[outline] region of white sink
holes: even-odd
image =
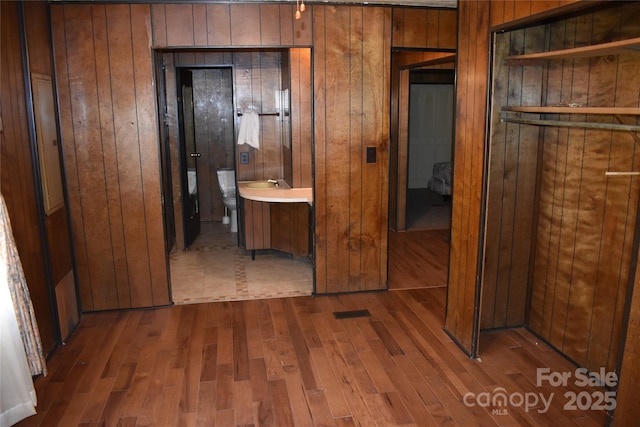
[[[270,182],[266,181],[258,181],[256,182],[251,182],[247,184],[247,187],[253,189],[273,189],[277,188],[275,184],[275,183]]]

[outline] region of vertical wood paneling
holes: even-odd
[[[291,130],[293,187],[309,188],[313,186],[312,165],[312,136],[313,128],[310,124],[312,120],[312,108],[311,49],[299,48],[301,49],[290,49],[291,79],[291,106],[290,110]]]
[[[18,2],[0,2],[0,35],[2,46],[0,50],[0,94],[0,115],[3,127],[0,137],[0,190],[7,206],[13,234],[17,246],[33,305],[45,355],[55,347],[54,328],[46,279],[44,259],[39,228],[33,168],[27,119],[26,98],[23,69],[23,59],[20,44],[20,33],[18,11]],[[47,56],[49,52],[40,52]]]
[[[78,254],[78,269],[85,272],[79,281],[85,311],[119,308],[164,305],[169,302],[165,259],[158,165],[158,140],[156,123],[148,117],[157,117],[151,60],[150,10],[148,5],[53,5],[56,50],[66,163],[72,165],[67,171],[70,183],[70,196],[74,233]]]
[[[386,270],[381,278],[381,264],[386,264],[386,253],[380,253],[386,245],[387,200],[386,195],[386,152],[388,140],[388,108],[386,101],[388,83],[378,77],[389,73],[389,60],[385,52],[385,42],[390,36],[390,10],[383,8],[362,9],[357,7],[328,6],[314,8],[314,77],[315,117],[315,151],[316,260],[316,292],[324,293],[386,288]],[[378,154],[377,164],[363,164],[365,146],[376,147]],[[360,248],[359,253],[350,251],[355,246]],[[363,90],[363,80],[367,82],[367,91]],[[365,272],[369,269],[375,270],[371,275]],[[365,30],[361,26],[366,20],[367,25]],[[379,231],[384,227],[384,235]]]
[[[361,149],[363,163],[362,214],[362,264],[360,273],[364,276],[363,290],[387,289],[388,225],[388,171],[389,127],[390,57],[388,53],[391,49],[391,8],[363,8],[365,31],[363,38],[363,57],[376,66],[365,67],[363,71],[363,82],[371,82],[363,86],[363,107],[362,128],[363,134]],[[368,146],[377,150],[377,161],[373,163],[365,163],[364,154]]]
[[[627,286],[630,274],[639,267],[631,264],[637,250],[632,242],[635,231],[640,182],[630,177],[605,177],[604,171],[637,171],[636,153],[639,142],[637,136],[628,133],[597,130],[546,128],[542,133],[540,180],[532,271],[529,327],[578,364],[594,371],[602,368],[609,372],[616,371],[621,339],[625,342],[616,409],[613,414],[614,425],[628,425],[639,416],[633,390],[639,376],[637,367],[631,362],[637,355],[637,291],[632,300],[628,301]],[[638,106],[640,79],[637,73],[638,55],[631,54],[550,62],[542,67],[525,67],[520,74],[501,75],[499,67],[494,88],[494,103],[526,87],[528,79],[541,80],[542,105],[578,103],[588,106]],[[527,38],[536,28],[525,30],[525,51],[536,51],[580,46],[638,36],[638,17],[640,10],[636,2],[548,24],[544,44],[528,45]],[[561,117],[549,114],[549,118],[638,124],[636,116],[615,117],[574,115]],[[506,167],[522,167],[522,159],[510,161],[505,156],[505,169],[493,171],[496,176],[507,173]],[[488,220],[487,261],[491,261],[491,219]],[[520,130],[513,136],[521,148],[529,139]],[[512,259],[509,269],[511,276],[524,259]],[[625,325],[624,307],[627,303],[631,307],[629,323]],[[499,253],[514,255],[512,249],[497,244]],[[545,8],[532,2],[528,10],[533,14]],[[496,309],[484,301],[490,295],[486,293],[483,297],[483,311]],[[493,291],[485,285],[491,272],[486,269],[484,293]],[[527,14],[516,8],[513,12],[514,19]],[[510,53],[519,51],[512,35]],[[499,221],[502,227],[509,223],[503,218]],[[501,209],[511,198],[505,196]],[[483,323],[489,314],[496,314],[483,312]],[[492,165],[497,154],[492,150]],[[515,209],[513,220],[519,224]],[[524,98],[521,104],[530,105]]]
[[[280,35],[281,31],[279,25],[272,25],[276,22],[280,22],[280,6],[273,4],[264,4],[259,7],[260,15],[260,44],[265,45],[281,45]]]
[[[260,6],[247,4],[233,4],[230,6],[231,38],[231,44],[234,46],[252,45],[257,46],[261,44],[261,31]],[[240,21],[243,25],[237,25]]]
[[[190,4],[164,4],[165,12],[167,45],[172,46],[195,46],[195,41],[194,33],[196,26],[194,20],[194,5]]]
[[[207,41],[207,45],[231,45],[231,30],[230,9],[230,5],[226,4],[206,4],[208,36]],[[154,45],[156,45],[156,41],[154,39]],[[153,25],[156,26],[155,20]]]
[[[114,107],[111,95],[111,79],[110,68],[105,65],[109,63],[108,37],[106,22],[106,10],[104,6],[96,6],[92,11],[93,26],[95,38],[95,51],[96,63],[102,65],[95,68],[96,78],[96,86],[98,93],[98,111],[100,118],[100,141],[102,148],[102,157],[105,165],[117,165],[117,151],[114,120]],[[116,167],[104,167],[109,221],[108,220],[114,263],[115,285],[119,302],[118,307],[126,307],[131,305],[128,270],[123,222],[122,206],[120,202],[118,172]]]
[[[481,223],[482,195],[485,148],[485,133],[486,99],[488,62],[489,30],[488,32],[490,3],[485,1],[466,1],[460,2],[458,10],[459,34],[458,44],[456,128],[456,144],[454,158],[454,180],[450,268],[449,275],[447,312],[445,328],[465,350],[471,353],[475,352],[474,331],[477,327],[476,298],[478,273],[479,273],[478,255]]]
[[[151,300],[141,301],[137,304],[154,305],[165,305],[170,303],[168,289],[165,254],[160,186],[158,140],[158,127],[150,117],[159,117],[156,107],[151,46],[151,34],[147,31],[150,27],[149,7],[145,5],[131,5],[132,48],[134,76],[135,82],[137,137],[141,162],[142,191],[140,195],[144,203],[146,242],[148,249],[148,267],[150,274]]]
[[[616,396],[616,407],[614,414],[612,426],[621,427],[632,425],[640,418],[640,406],[637,399],[637,388],[640,381],[640,370],[637,362],[640,354],[640,258],[631,267],[635,272],[635,279],[633,283],[633,293],[629,305],[629,316],[628,323],[625,335],[621,337],[624,341],[624,351],[621,360],[621,365],[619,373],[619,381]]]
[[[467,108],[475,102],[471,99],[482,97],[488,58],[482,51],[488,49],[488,44],[479,41],[485,40],[484,28],[490,25],[499,25],[517,18],[523,18],[532,13],[543,13],[548,16],[556,12],[557,8],[561,6],[567,10],[576,8],[578,3],[570,1],[563,2],[553,1],[546,2],[506,0],[488,3],[478,2],[460,2],[459,9],[457,98],[459,107],[456,129],[458,145],[465,142],[470,135],[479,142],[475,147],[480,148],[479,140],[484,138],[484,109],[478,101],[475,108]],[[450,287],[449,291],[447,328],[463,347],[470,351],[472,334],[470,330],[474,325],[473,306],[473,295],[477,290],[476,286],[469,286],[474,280],[476,268],[470,268],[460,271],[457,266],[468,266],[467,262],[475,262],[467,256],[476,252],[472,249],[476,234],[474,225],[466,229],[467,220],[477,217],[474,200],[481,191],[480,181],[474,182],[468,174],[476,174],[482,170],[482,155],[469,158],[472,148],[456,149],[454,179],[455,183],[463,188],[458,194],[458,203],[454,194],[452,235]],[[495,300],[498,296],[495,286],[485,286],[483,290],[483,302],[482,325],[492,324],[495,316]],[[488,245],[486,249],[486,258],[489,262],[486,272],[489,276],[497,274],[497,267],[499,249]],[[487,220],[488,234],[503,226],[503,220],[489,217]],[[502,192],[501,187],[489,186],[489,197],[497,191]],[[492,153],[493,167],[501,159],[494,159],[496,153]],[[483,22],[485,13],[489,13],[488,22]],[[463,333],[460,322],[464,324],[467,332]],[[469,249],[465,254],[463,247]],[[485,313],[484,308],[490,309]],[[394,44],[396,40],[394,32]],[[465,298],[468,304],[464,304]]]
[[[393,7],[393,18],[392,43],[393,48],[401,47],[408,48],[429,48],[452,49],[456,49],[457,31],[457,11],[454,9],[423,9],[412,7]]]
[[[39,2],[23,3],[25,22],[29,23],[26,27],[27,44],[30,72],[53,76],[52,51],[51,38],[49,30],[49,16],[47,4]],[[51,283],[56,286],[72,271],[73,265],[70,243],[70,236],[66,210],[64,207],[46,215],[45,221],[51,269]]]
[[[539,105],[541,100],[542,67],[504,67],[499,56],[494,62],[495,72],[492,94],[492,128],[490,147],[491,155],[488,176],[487,224],[485,242],[486,247],[483,282],[481,328],[491,328],[524,325],[526,312],[530,253],[530,245],[522,242],[531,242],[534,219],[533,211],[536,197],[536,179],[538,160],[539,134],[541,130],[537,127],[500,123],[499,114],[500,108],[505,105]],[[544,32],[539,29],[513,31],[506,37],[497,37],[496,54],[514,54],[541,48],[545,41]]]
[[[207,45],[208,41],[208,33],[207,10],[207,4],[193,4],[193,28],[194,38],[193,42],[195,46],[203,46]]]

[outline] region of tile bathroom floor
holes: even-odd
[[[229,225],[215,222],[201,223],[201,233],[188,250],[173,250],[170,254],[170,263],[172,298],[175,304],[191,304],[208,302],[274,298],[311,295],[313,279],[311,259],[296,257],[276,251],[257,251],[253,261],[250,251],[245,251],[238,246],[236,233],[229,233]]]

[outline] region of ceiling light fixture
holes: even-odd
[[[306,7],[304,3],[304,0],[296,0],[296,8],[295,19],[298,20],[301,18],[301,12],[304,12],[306,9]]]

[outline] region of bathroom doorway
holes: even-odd
[[[165,114],[161,122],[166,124],[164,141],[170,162],[163,162],[163,175],[171,175],[166,186],[173,190],[173,200],[165,198],[165,212],[173,205],[176,240],[168,255],[172,297],[174,304],[309,295],[313,292],[313,265],[310,257],[296,257],[273,250],[259,250],[254,260],[242,241],[242,232],[231,232],[231,225],[224,221],[226,214],[217,174],[219,169],[233,169],[238,181],[291,177],[292,186],[310,187],[310,169],[291,164],[311,158],[310,129],[301,129],[292,136],[289,127],[286,133],[282,130],[294,116],[298,123],[310,123],[312,100],[309,83],[290,88],[290,79],[298,79],[302,70],[306,70],[302,77],[310,82],[310,49],[231,49],[185,50],[158,52],[155,58],[163,64],[157,67],[159,85],[165,92],[158,94],[160,112]],[[249,109],[261,113],[259,149],[235,144],[236,134],[244,112]],[[190,195],[197,193],[201,230],[195,239],[189,241],[187,227],[180,227],[191,219],[188,210],[181,209],[183,201],[182,194]],[[181,137],[192,132],[194,145],[190,148]],[[191,95],[193,110],[187,108]],[[284,143],[280,135],[290,139]]]

